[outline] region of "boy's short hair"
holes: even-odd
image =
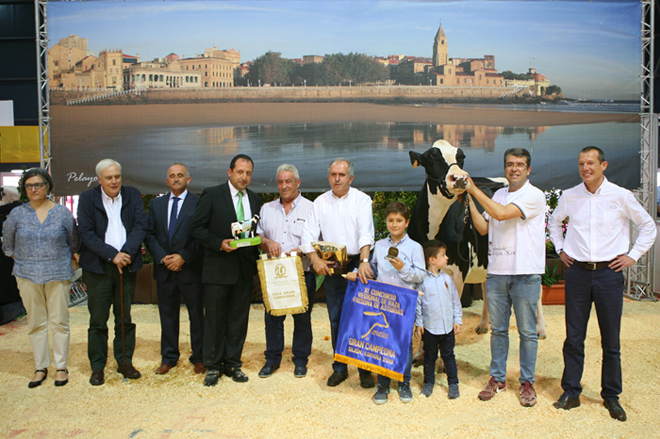
[[[447,250],[447,246],[444,242],[437,240],[431,240],[426,242],[422,245],[424,253],[425,261],[427,267],[428,267],[430,258],[435,257],[440,249],[444,249]]]
[[[388,216],[393,213],[397,213],[404,217],[404,219],[409,220],[410,218],[410,212],[408,206],[403,203],[399,201],[394,201],[387,206],[385,210],[385,218],[387,219]]]

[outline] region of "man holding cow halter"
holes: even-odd
[[[529,183],[528,176],[531,170],[531,157],[527,150],[520,148],[506,150],[504,157],[504,170],[509,186],[498,190],[491,199],[475,186],[470,178],[468,182],[466,191],[481,204],[486,212],[481,216],[473,202],[469,202],[474,226],[481,235],[489,234],[489,253],[488,274],[486,282],[486,300],[491,319],[491,352],[490,379],[486,387],[478,395],[479,399],[487,401],[506,388],[506,366],[509,344],[509,323],[512,305],[515,313],[520,337],[520,364],[521,370],[519,395],[521,406],[533,407],[537,400],[534,388],[538,340],[537,329],[537,308],[541,287],[541,275],[545,270],[545,197],[543,192]]]

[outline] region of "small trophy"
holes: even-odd
[[[320,258],[327,261],[334,261],[334,263],[328,266],[333,274],[346,274],[348,271],[348,257],[346,247],[345,245],[339,245],[334,243],[321,241],[311,243]]]
[[[391,262],[392,259],[397,258],[399,253],[398,248],[394,247],[390,247],[388,250],[388,255],[384,257],[384,259]]]
[[[231,224],[232,234],[235,240],[231,242],[228,245],[233,248],[237,248],[260,245],[261,241],[260,236],[255,236],[257,224],[260,219],[259,215],[255,214],[250,220],[238,221]]]

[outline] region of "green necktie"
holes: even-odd
[[[244,221],[244,211],[242,202],[243,194],[242,192],[238,192],[238,202],[236,211],[237,215],[237,220],[240,222]],[[242,232],[239,236],[240,238],[244,238],[244,234]]]

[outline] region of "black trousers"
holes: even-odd
[[[204,366],[211,370],[231,372],[242,367],[241,356],[247,332],[250,305],[253,283],[252,277],[241,274],[238,281],[232,285],[204,284],[204,305],[205,311],[204,318],[203,351]]]
[[[203,300],[203,287],[201,282],[186,283],[178,280],[177,273],[170,273],[168,281],[157,283],[158,304],[161,326],[161,349],[162,363],[175,366],[180,356],[179,345],[180,319],[181,298],[182,296],[188,312],[190,324],[190,338],[192,353],[188,360],[193,364],[203,361],[202,353],[203,343],[203,317],[204,313]]]
[[[608,268],[593,271],[587,270],[575,263],[566,270],[566,301],[565,308],[566,338],[563,348],[564,362],[565,366],[561,382],[564,392],[571,397],[577,397],[582,391],[581,381],[584,367],[584,343],[593,302],[595,308],[601,335],[602,357],[601,384],[601,396],[606,400],[612,399],[617,400],[622,390],[622,377],[620,353],[620,333],[623,304],[624,277],[622,272],[616,272]]]
[[[311,321],[311,314],[315,296],[316,284],[314,273],[308,272],[305,275],[305,279],[308,297],[308,309],[306,312],[292,315],[294,322],[294,328],[292,344],[293,364],[300,365],[306,366],[311,350],[313,339]],[[273,316],[267,312],[265,312],[266,351],[265,352],[266,362],[270,364],[279,365],[281,361],[284,347],[284,322],[287,316]]]
[[[87,287],[88,295],[88,308],[90,315],[90,322],[88,332],[88,355],[92,370],[104,369],[107,361],[108,341],[108,328],[107,324],[111,306],[114,314],[114,337],[113,344],[114,356],[119,366],[123,366],[121,321],[120,276],[116,265],[111,263],[105,263],[105,274],[97,274],[83,269],[83,279]],[[135,347],[136,333],[136,326],[131,319],[131,303],[134,296],[137,274],[128,272],[127,266],[123,270],[124,298],[124,333],[126,357],[126,365],[132,364],[132,358]]]
[[[431,333],[425,330],[422,337],[424,345],[424,383],[435,384],[435,369],[438,356],[438,350],[440,351],[440,355],[445,365],[448,382],[448,384],[458,384],[457,367],[454,353],[455,341],[455,335],[453,330],[449,334],[437,335]]]

